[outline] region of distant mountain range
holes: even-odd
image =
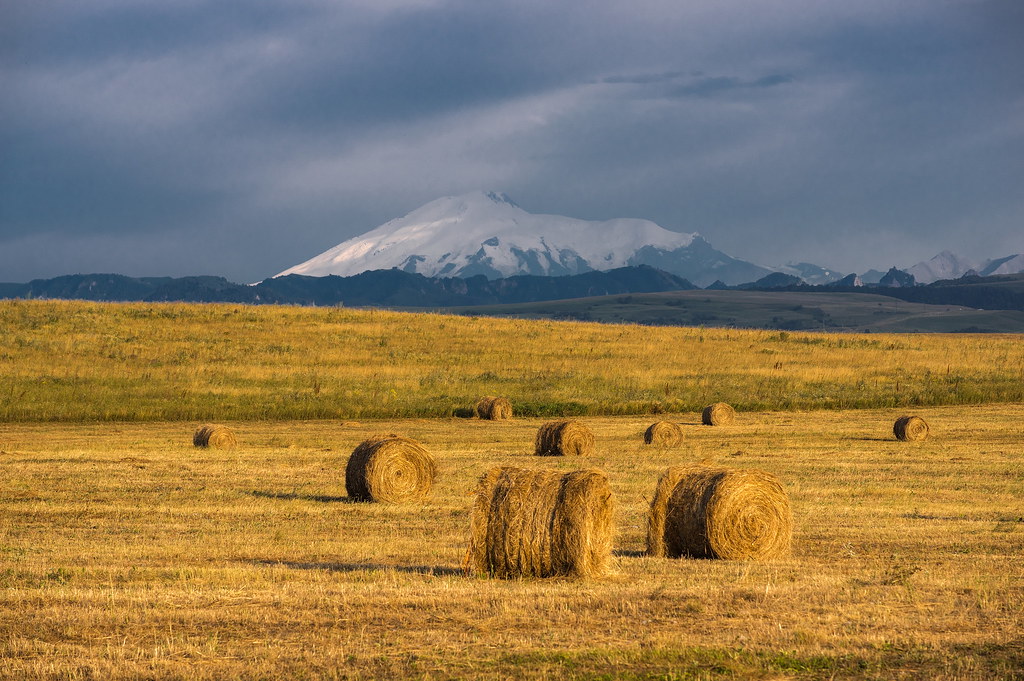
[[[535,215],[522,210],[506,194],[478,192],[439,199],[254,285],[237,284],[220,277],[130,277],[114,274],[70,275],[20,284],[0,284],[0,298],[65,298],[104,301],[172,301],[409,307],[444,307],[533,302],[605,295],[711,289],[854,291],[869,287],[875,292],[906,299],[1001,309],[1024,309],[1014,286],[994,285],[986,279],[1024,271],[1024,255],[1019,254],[978,262],[946,252],[907,268],[848,275],[807,262],[768,268],[719,252],[697,233],[675,233],[647,220],[623,219],[595,222],[553,215]]]
[[[1024,271],[1024,254],[1018,254],[982,261],[976,261],[964,258],[948,251],[943,251],[928,261],[922,262],[906,269],[907,273],[913,275],[916,283],[927,284],[940,280],[956,279],[967,275],[990,276],[1019,273]]]
[[[297,305],[414,308],[438,308],[525,303],[641,293],[656,293],[697,290],[687,279],[647,266],[631,266],[603,272],[593,271],[577,275],[555,276],[522,275],[493,280],[481,275],[469,277],[429,277],[396,269],[367,271],[350,277],[285,275],[251,285],[235,284],[221,277],[133,278],[115,274],[71,275],[19,284],[0,284],[0,298],[79,299],[96,301],[195,302],[224,302],[250,304],[282,304]],[[709,288],[766,291],[849,293],[872,292],[909,301],[989,309],[1024,310],[1024,275],[979,277],[970,275],[954,280],[943,280],[924,286],[882,286],[860,287],[841,281],[810,287],[795,276],[775,271],[755,282],[735,287],[718,286]],[[894,268],[885,277],[912,277]]]
[[[0,298],[80,299],[97,301],[192,302],[227,302],[253,304],[279,304],[333,306],[439,307],[528,302],[618,294],[694,290],[696,286],[682,278],[647,266],[620,268],[605,272],[594,271],[569,276],[541,276],[525,275],[489,280],[481,275],[469,277],[428,277],[395,269],[367,271],[350,277],[286,275],[268,279],[255,285],[235,284],[221,277],[133,278],[115,274],[69,275],[21,284],[0,284]]]
[[[682,277],[700,287],[719,288],[749,284],[775,272],[796,277],[808,285],[823,285],[839,281],[850,275],[807,262],[772,267],[751,263],[718,251],[697,233],[673,232],[645,219],[621,219],[598,222],[553,215],[532,214],[522,209],[504,193],[476,192],[465,195],[438,199],[334,247],[277,275],[350,276],[375,269],[393,269],[435,277],[466,277],[482,275],[492,279],[522,275],[559,276],[645,265]],[[903,286],[961,277],[966,274],[993,275],[1024,272],[1024,254],[977,262],[945,251],[930,260],[905,269],[911,278],[872,269],[851,280],[854,284],[876,284],[888,275],[888,285]]]

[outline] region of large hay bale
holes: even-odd
[[[896,438],[901,441],[921,441],[927,438],[929,434],[929,427],[923,418],[915,416],[904,415],[896,420],[893,427],[893,431]]]
[[[735,419],[735,410],[729,404],[720,402],[705,407],[702,412],[702,423],[705,425],[722,426],[731,424]]]
[[[600,576],[606,572],[612,548],[614,502],[606,474],[593,468],[564,473],[550,470],[534,470],[511,467],[495,467],[482,476],[477,488],[470,523],[471,536],[466,566],[467,574],[487,574],[499,578],[570,576],[580,578]]]
[[[196,447],[226,449],[235,447],[237,444],[237,440],[232,430],[226,426],[214,424],[207,424],[199,427],[195,432],[193,436],[193,445]]]
[[[588,456],[593,454],[595,450],[595,441],[594,436],[587,426],[578,421],[572,420],[546,422],[538,430],[535,441],[535,454],[539,456],[560,456],[569,455]]]
[[[396,503],[417,501],[426,497],[432,488],[437,469],[435,459],[423,445],[412,439],[392,434],[373,435],[358,445],[350,456],[346,468],[346,489],[349,497],[357,500]]]
[[[476,414],[480,419],[493,420],[507,420],[512,418],[513,412],[511,403],[507,398],[488,396],[481,399],[476,406]]]
[[[683,434],[682,430],[678,424],[666,421],[658,421],[648,427],[644,434],[644,443],[649,444],[658,445],[668,447],[674,447],[680,445],[683,440]]]
[[[715,558],[735,560],[768,560],[788,555],[791,547],[792,519],[788,497],[776,476],[763,471],[692,465],[669,467],[659,480],[648,516],[647,553],[652,556]]]

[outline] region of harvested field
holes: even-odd
[[[685,446],[675,449],[651,448],[636,436],[651,423],[649,416],[588,418],[599,445],[594,456],[537,459],[528,450],[542,419],[517,418],[496,434],[493,424],[476,419],[230,422],[245,437],[231,450],[197,449],[181,437],[182,423],[0,424],[0,610],[18,616],[0,618],[0,678],[39,679],[230,678],[585,679],[589,678],[814,679],[1020,679],[1024,649],[1024,575],[1019,568],[1024,531],[1024,404],[914,409],[932,426],[932,437],[909,448],[892,437],[893,410],[747,413],[728,429],[702,427],[693,413],[666,415],[685,429]],[[564,473],[590,466],[606,472],[617,504],[611,576],[586,583],[571,579],[507,581],[463,576],[471,496],[483,471],[496,466],[546,467]],[[793,510],[793,553],[771,564],[643,557],[650,492],[666,467],[703,460],[732,468],[761,468],[783,479]],[[446,472],[426,502],[398,506],[348,503],[340,471],[367,431],[407,433],[446,461]]]

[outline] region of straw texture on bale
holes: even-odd
[[[601,470],[587,469],[565,473],[549,470],[532,470],[505,466],[493,468],[482,476],[478,485],[470,520],[470,543],[466,563],[466,574],[486,574],[499,578],[570,576],[580,578],[602,576],[607,570],[612,548],[614,503],[607,477]]]
[[[357,500],[396,503],[417,501],[426,497],[431,491],[437,471],[436,461],[429,451],[415,440],[393,434],[373,435],[358,445],[350,455],[346,468],[346,489],[349,497]]]
[[[775,475],[762,471],[693,465],[669,467],[658,482],[648,517],[647,554],[653,556],[708,558],[763,561],[787,556],[790,552],[792,537],[792,517],[788,497]]]
[[[719,426],[731,424],[735,419],[735,410],[728,404],[719,402],[705,407],[702,412],[702,423],[705,425]]]
[[[562,456],[569,455],[588,456],[593,454],[595,450],[595,437],[588,427],[579,421],[570,420],[546,422],[538,430],[535,441],[535,454],[539,456]]]
[[[658,421],[648,427],[644,434],[644,442],[647,444],[659,445],[669,447],[679,446],[683,440],[683,432],[679,425],[675,423],[664,421]]]
[[[894,434],[898,440],[905,441],[920,441],[926,439],[929,433],[929,426],[923,418],[915,416],[902,416],[894,422],[893,430]]]
[[[195,432],[193,436],[193,445],[197,447],[225,449],[235,447],[238,443],[233,431],[229,428],[222,425],[208,424],[199,427]]]
[[[476,411],[477,415],[480,419],[493,420],[507,420],[512,418],[512,407],[511,402],[506,398],[489,396],[481,399],[476,406]]]

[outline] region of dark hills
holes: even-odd
[[[437,308],[513,304],[594,297],[598,296],[697,290],[687,279],[645,265],[566,276],[543,276],[525,275],[490,280],[481,275],[465,278],[428,277],[395,269],[370,271],[348,277],[333,276],[315,277],[292,275],[267,279],[255,285],[237,284],[216,276],[134,278],[116,274],[69,275],[22,284],[0,283],[0,298],[75,299],[103,301],[217,302],[327,306]],[[808,286],[792,275],[774,273],[755,282],[731,288],[717,282],[706,290],[739,289],[749,291],[855,293],[873,293],[912,302],[997,310],[1024,310],[1024,275],[972,276],[914,286],[910,280],[901,286],[843,286],[856,278],[821,286]]]
[[[465,278],[433,278],[394,269],[369,271],[350,277],[329,276],[319,277],[292,275],[267,279],[255,285],[235,284],[222,277],[136,278],[113,274],[69,275],[21,284],[0,284],[0,298],[78,299],[95,301],[200,302],[227,302],[253,304],[283,304],[329,306],[446,307],[450,306],[528,302],[618,294],[692,290],[697,288],[687,280],[648,266],[637,266],[558,277],[526,275],[490,280],[481,275]]]

